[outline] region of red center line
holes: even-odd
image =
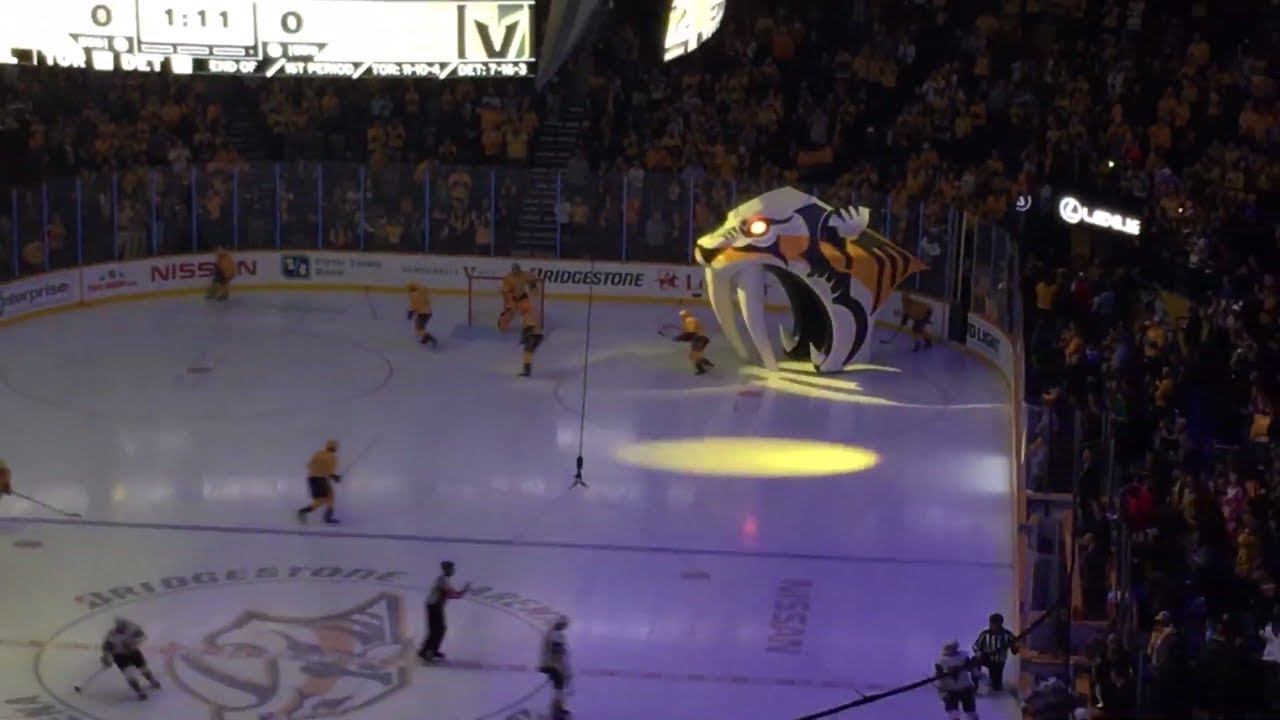
[[[636,670],[598,669],[576,670],[575,675],[582,677],[645,680],[693,684],[727,684],[756,687],[811,688],[862,691],[869,688],[846,680],[830,679],[761,677],[699,673],[656,672]],[[231,650],[209,647],[190,647],[176,643],[152,644],[147,652],[166,656],[197,655],[229,659],[286,661],[290,660],[315,662],[320,655],[291,655],[239,649]],[[537,673],[537,668],[532,665],[451,660],[439,667],[448,669],[497,673]],[[0,638],[0,647],[76,651],[100,651],[100,645],[80,642],[51,642]],[[418,665],[417,659],[399,656],[388,659],[366,659],[352,654],[328,653],[323,655],[336,663],[379,668],[409,664]]]

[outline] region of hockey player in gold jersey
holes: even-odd
[[[211,300],[224,301],[229,298],[229,286],[236,273],[235,260],[225,248],[217,247],[214,254],[214,274],[211,286],[207,294],[206,298]]]
[[[410,282],[408,286],[409,307],[406,316],[414,322],[414,330],[420,344],[428,344],[435,348],[438,344],[436,338],[427,331],[427,326],[432,316],[432,306],[429,292],[427,288],[416,282]]]
[[[705,335],[697,318],[688,309],[682,309],[679,313],[681,321],[681,332],[673,339],[677,342],[690,342],[690,350],[689,357],[695,369],[695,374],[704,374],[715,365],[702,355],[709,344],[709,338]]]
[[[312,500],[310,504],[296,511],[299,521],[305,523],[308,515],[314,510],[325,507],[324,518],[326,523],[335,524],[339,522],[334,516],[335,500],[333,484],[341,482],[342,478],[337,472],[338,464],[337,452],[339,445],[336,440],[329,440],[323,449],[314,453],[307,464],[307,470],[309,490]]]
[[[499,331],[505,332],[509,327],[512,320],[518,312],[522,317],[532,311],[532,303],[530,299],[530,292],[537,289],[538,280],[528,273],[522,270],[519,264],[513,264],[509,273],[502,278],[501,289],[503,304],[503,309],[498,320]]]
[[[912,352],[933,347],[932,339],[926,334],[926,328],[932,321],[932,308],[929,303],[915,298],[906,293],[902,293],[902,318],[899,330],[910,322],[910,326],[913,342]]]
[[[531,310],[523,315],[523,325],[521,335],[521,344],[523,348],[523,367],[520,377],[531,377],[533,356],[543,341],[544,337],[541,317],[539,313]]]

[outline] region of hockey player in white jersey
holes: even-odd
[[[950,720],[960,720],[962,708],[967,720],[979,720],[975,702],[977,681],[972,660],[968,654],[961,650],[958,641],[951,641],[944,646],[941,657],[935,664],[936,686]]]
[[[548,676],[553,688],[553,696],[549,720],[566,720],[571,717],[566,705],[566,691],[572,675],[569,660],[569,656],[565,632],[569,625],[569,619],[561,614],[544,634],[541,645],[539,671]]]
[[[160,684],[149,668],[140,648],[147,637],[141,627],[135,623],[118,617],[113,627],[107,633],[103,640],[101,661],[104,668],[114,664],[122,673],[130,686],[143,701],[148,698],[138,678],[139,674],[149,683],[152,689],[160,689]]]

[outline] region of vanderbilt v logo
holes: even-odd
[[[459,3],[457,7],[459,56],[463,61],[494,60],[516,61],[532,59],[532,3]]]

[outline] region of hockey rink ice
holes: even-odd
[[[0,502],[0,718],[208,720],[532,720],[546,713],[551,691],[535,668],[542,628],[565,612],[575,689],[569,705],[579,720],[786,720],[925,677],[948,639],[968,647],[992,611],[1014,618],[1009,391],[994,370],[952,347],[912,355],[909,340],[879,328],[871,366],[821,378],[799,367],[772,377],[736,361],[708,308],[695,309],[712,338],[713,373],[695,378],[681,346],[657,335],[676,315],[674,306],[596,303],[592,312],[584,446],[586,488],[570,488],[578,449],[587,305],[547,299],[547,336],[530,379],[519,378],[518,333],[465,327],[466,299],[436,297],[437,351],[415,344],[400,294],[253,292],[219,305],[188,296],[94,306],[0,328],[0,454],[13,469],[15,490],[84,518],[66,518],[14,496]],[[139,703],[114,669],[93,678],[99,641],[117,615],[140,623],[150,636],[144,650],[165,688]],[[447,665],[424,668],[412,654],[424,633],[423,603],[441,560],[453,560],[472,593],[448,607]],[[331,437],[340,440],[344,482],[337,487],[340,526],[298,525],[292,512],[307,501],[304,462]],[[900,720],[945,717],[934,689],[923,688],[837,717]],[[987,720],[1017,717],[1012,698],[980,697],[979,710]]]

